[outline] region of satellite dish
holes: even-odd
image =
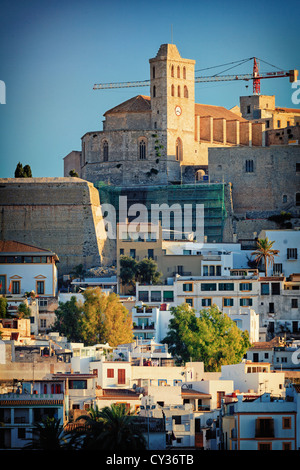
[[[209,427],[210,426],[213,424],[213,418],[212,420],[211,418],[207,420],[206,423]]]

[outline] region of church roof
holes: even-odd
[[[235,113],[223,107],[219,106],[200,104],[195,103],[195,115],[202,117],[205,117],[210,116],[216,119],[217,118],[223,118],[227,120],[228,121],[233,120],[237,120],[241,122],[246,122],[246,120]]]
[[[104,117],[108,114],[123,113],[129,113],[150,112],[151,110],[151,102],[150,97],[141,95],[138,95],[134,97],[105,112]]]

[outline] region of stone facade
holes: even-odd
[[[105,253],[110,257],[110,249],[106,250],[105,243],[101,235],[102,223],[102,217],[98,192],[91,183],[77,178],[19,178],[14,179],[0,179],[0,214],[1,240],[13,240],[37,246],[46,249],[50,249],[58,255],[60,262],[58,266],[59,275],[67,274],[79,264],[83,264],[85,268],[99,266],[101,262],[106,262]]]
[[[194,75],[195,61],[182,58],[174,44],[162,44],[155,58],[150,59],[150,96],[137,95],[104,113],[103,131],[87,132],[82,138],[82,152],[72,152],[64,158],[64,175],[68,176],[70,169],[80,167],[79,176],[94,183],[99,181],[118,186],[143,185],[153,185],[193,181],[200,179],[198,169],[206,171],[208,160],[208,148],[213,147],[243,145],[264,145],[264,124],[251,123],[236,113],[219,106],[204,105],[195,103],[195,79]],[[182,170],[183,166],[191,166],[187,181]]]

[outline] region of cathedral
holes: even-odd
[[[175,44],[162,44],[155,58],[149,59],[150,69],[150,96],[138,95],[105,112],[102,131],[88,132],[82,137],[82,150],[70,152],[64,159],[64,176],[69,176],[70,170],[74,169],[81,178],[93,183],[102,182],[115,186],[127,187],[141,185],[158,185],[186,183],[193,183],[204,177],[207,172],[208,160],[208,148],[214,147],[262,145],[262,123],[254,125],[239,114],[222,107],[195,103],[195,61],[181,57]]]

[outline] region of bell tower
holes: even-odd
[[[195,113],[195,100],[194,93],[195,83],[194,76],[195,60],[183,59],[180,55],[175,44],[162,44],[155,58],[149,60],[150,64],[151,111],[152,115],[152,125],[154,130],[161,131],[166,134],[166,148],[167,156],[174,156],[176,160],[183,161],[186,152],[194,151]]]

